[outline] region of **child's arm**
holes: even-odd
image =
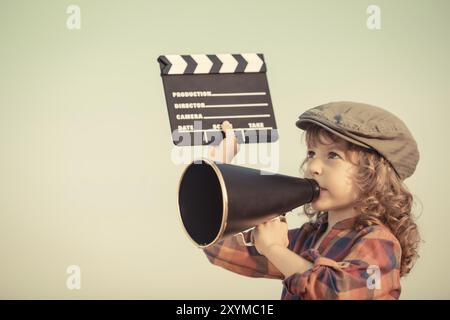
[[[302,234],[302,229],[297,229],[291,230],[291,234],[289,234],[288,226],[285,219],[276,219],[259,224],[254,231],[254,241],[256,250],[267,258],[286,278],[298,272],[304,272],[312,267],[313,264],[292,251],[288,248],[290,243],[293,249],[296,242],[300,241],[300,239],[295,239],[295,235],[299,235]],[[294,233],[294,230],[298,230],[298,233]]]
[[[367,233],[359,239],[352,249],[351,253],[340,262],[321,256],[317,250],[311,249],[303,252],[301,256],[313,263],[312,268],[305,271],[302,265],[297,265],[298,271],[286,278],[283,283],[289,292],[304,299],[398,299],[401,290],[400,283],[400,274],[401,248],[397,239],[387,230],[381,226],[368,227]],[[271,252],[268,250],[267,256],[277,265],[281,258],[276,255],[285,254],[275,248]],[[289,269],[286,273],[291,273],[293,269]]]
[[[224,268],[228,270],[245,276],[254,277],[261,277],[277,279],[283,279],[284,277],[280,271],[253,247],[249,247],[245,246],[240,235],[228,237],[213,245],[203,249],[204,252],[211,263]],[[230,163],[234,157],[238,152],[240,147],[232,130],[232,125],[227,121],[223,121],[222,128],[225,133],[226,138],[217,146],[210,148],[209,152],[209,156],[212,160],[226,163]],[[246,238],[247,242],[251,239]]]
[[[231,271],[245,276],[254,277],[261,277],[275,279],[284,279],[283,274],[264,256],[258,253],[255,247],[249,247],[245,246],[240,236],[233,236],[224,239],[216,244],[203,249],[204,252],[211,263]]]
[[[277,279],[284,279],[283,273],[276,267],[263,255],[259,254],[255,247],[249,247],[245,246],[240,236],[233,236],[225,239],[213,245],[203,249],[205,253],[211,263],[224,268],[228,270],[245,276],[254,277],[261,277]],[[209,151],[209,156],[212,160],[226,163],[230,163],[239,150],[239,145],[233,132],[231,123],[226,121],[222,123],[222,128],[225,133],[226,137],[218,146],[212,147]],[[291,230],[288,235],[289,239],[293,238],[293,232],[296,230]],[[250,239],[246,239],[247,243]]]
[[[279,245],[272,245],[264,251],[264,255],[284,276],[285,279],[291,276],[296,273],[302,273],[310,269],[314,266],[311,262],[303,258],[294,252],[287,248]]]

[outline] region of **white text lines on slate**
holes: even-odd
[[[206,116],[202,118],[204,119],[214,119],[231,118],[263,118],[270,117],[270,114],[262,114],[260,115],[238,115],[214,116]]]
[[[257,128],[235,128],[231,129],[234,131],[241,130],[251,130],[249,131],[258,130],[270,130],[274,128],[272,127],[259,127]],[[211,131],[215,131],[219,132],[221,130],[215,129],[203,129],[201,130],[178,130],[176,131],[180,133],[195,132],[202,132]]]

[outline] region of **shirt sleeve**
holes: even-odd
[[[314,263],[312,268],[302,273],[294,274],[284,280],[283,284],[290,293],[305,299],[353,299],[398,299],[401,290],[400,285],[400,271],[401,248],[399,242],[389,231],[382,229],[377,229],[360,238],[352,248],[349,254],[340,262],[321,256],[316,249],[310,249],[301,253],[302,257]]]
[[[246,247],[240,235],[236,235],[231,237],[228,237],[211,246],[204,248],[203,250],[210,262],[215,265],[245,276],[259,278],[280,279],[280,280],[284,279],[284,275],[264,256],[258,253],[255,247]],[[290,242],[294,235],[295,229],[287,231]],[[247,233],[246,240],[249,241],[250,233]]]

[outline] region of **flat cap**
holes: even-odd
[[[403,121],[396,116],[382,108],[362,103],[346,101],[332,102],[309,109],[299,116],[295,126],[306,131],[310,125],[313,124],[320,126],[343,139],[359,146],[377,151],[381,155],[390,163],[402,181],[413,174],[419,160],[419,153],[417,144],[411,133]]]

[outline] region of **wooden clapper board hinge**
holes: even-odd
[[[211,145],[218,145],[225,135],[221,130],[221,123],[227,120],[233,125],[233,129],[239,143],[254,143],[273,142],[278,139],[277,128],[266,75],[266,65],[262,54],[251,53],[247,54],[211,54],[181,55],[162,55],[157,59],[160,65],[172,135],[173,143],[178,146]]]

